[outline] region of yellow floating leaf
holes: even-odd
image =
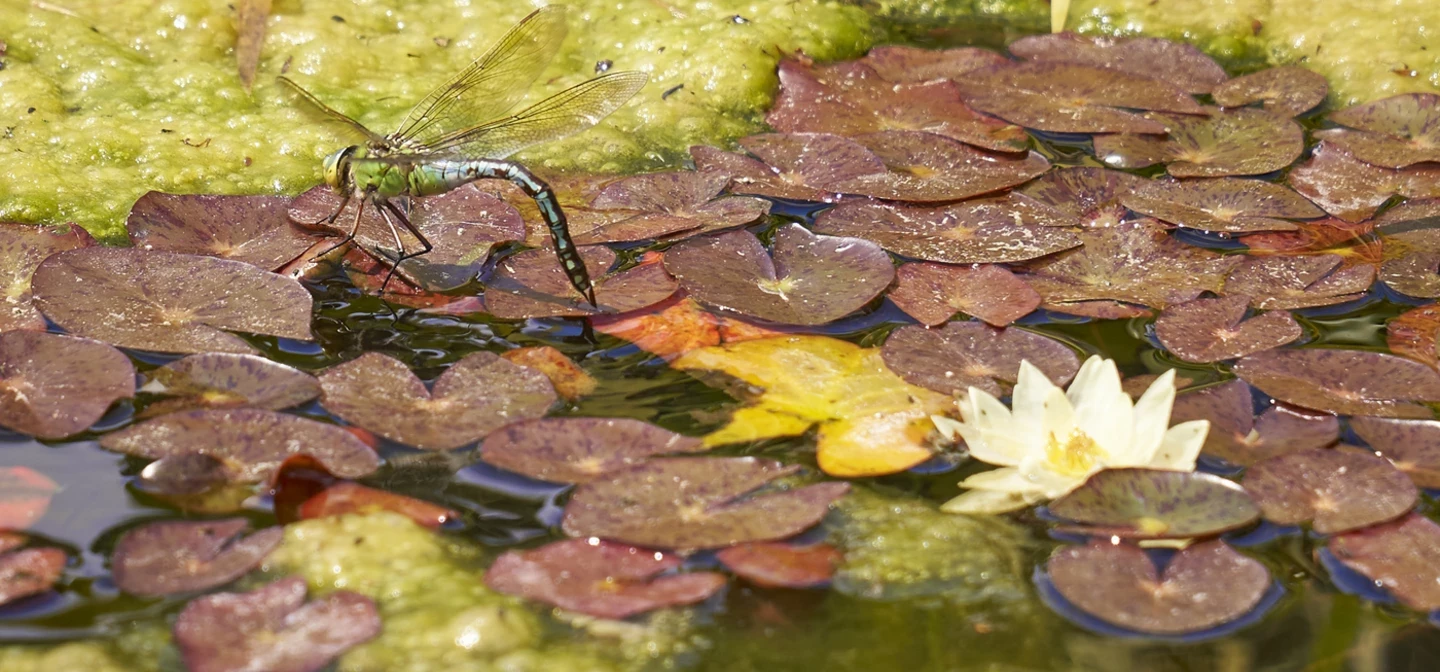
[[[820,467],[829,474],[846,477],[881,475],[901,471],[926,460],[932,453],[925,441],[930,429],[928,415],[954,409],[953,401],[947,396],[907,383],[884,366],[878,348],[863,348],[848,342],[821,336],[784,336],[702,348],[687,353],[672,362],[676,368],[722,372],[763,390],[753,404],[737,411],[729,424],[704,438],[709,446],[797,435],[819,425],[818,456]]]

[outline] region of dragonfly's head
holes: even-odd
[[[327,156],[323,165],[323,174],[325,182],[331,187],[338,191],[344,191],[350,179],[350,161],[360,147],[352,145]]]

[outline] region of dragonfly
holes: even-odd
[[[361,201],[347,234],[333,249],[355,240],[366,207],[373,207],[387,224],[399,251],[390,274],[404,261],[430,252],[434,247],[391,199],[441,194],[480,179],[505,179],[515,184],[536,203],[546,223],[560,263],[571,285],[593,306],[598,306],[589,274],[569,232],[567,219],[552,189],[529,169],[505,158],[526,147],[566,137],[592,127],[635,95],[649,79],[645,73],[632,71],[608,73],[575,85],[539,102],[512,113],[555,56],[567,32],[564,5],[549,5],[534,11],[509,30],[495,45],[455,76],[435,88],[408,113],[396,131],[383,136],[329,106],[288,77],[277,78],[325,115],[350,127],[367,140],[330,154],[323,162],[324,181],[343,199],[336,211],[316,225],[334,225],[352,198]],[[420,249],[407,253],[399,235],[402,228],[419,243]]]

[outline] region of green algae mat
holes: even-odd
[[[526,64],[529,98],[500,71],[444,84],[537,7],[471,2],[34,2],[0,5],[1,254],[10,270],[0,335],[0,668],[9,670],[1432,670],[1440,583],[1440,372],[1440,105],[1432,51],[1414,35],[1440,23],[1433,9],[1394,0],[1346,39],[1331,39],[1356,6],[1302,14],[1290,3],[1073,3],[1066,24],[1081,33],[1039,34],[1050,20],[1044,3],[585,2],[543,12],[535,48],[555,54]],[[528,138],[508,177],[366,192],[360,157],[418,173],[494,157],[443,153],[446,120],[488,121],[425,97],[436,85],[500,109],[490,133]],[[366,139],[276,81],[282,75],[370,129],[399,129],[417,102],[437,131]],[[633,70],[649,76],[637,94],[550,105],[547,98]],[[555,202],[569,223],[557,244]]]

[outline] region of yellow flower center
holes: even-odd
[[[1046,458],[1051,471],[1070,477],[1082,477],[1092,472],[1108,455],[1101,446],[1086,434],[1078,429],[1073,429],[1063,442],[1052,432],[1049,436],[1046,448]]]

